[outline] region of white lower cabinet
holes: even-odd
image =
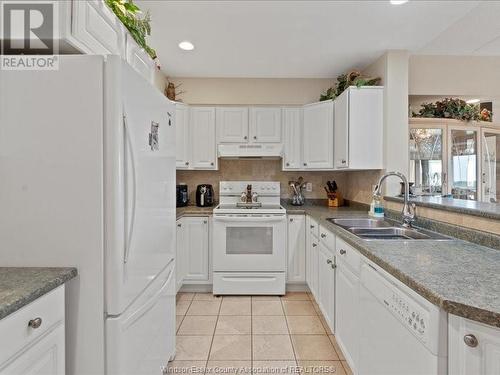
[[[486,325],[453,315],[448,314],[448,374],[453,375],[468,375],[472,374],[483,375],[495,375],[500,374],[500,328]]]
[[[176,231],[176,263],[175,261],[176,267],[175,271],[176,273],[176,292],[178,292],[182,286],[183,283],[186,276],[186,260],[184,255],[185,253],[185,240],[184,235],[185,231],[184,231],[182,219],[176,221],[177,226]]]
[[[302,283],[306,281],[306,253],[305,249],[306,245],[305,236],[305,215],[288,215],[287,256],[287,283]]]
[[[208,282],[210,279],[210,257],[209,253],[210,249],[209,243],[210,239],[209,230],[209,217],[184,217],[177,221],[177,261],[179,274],[177,281],[179,287],[186,283],[193,283]]]
[[[316,300],[318,299],[317,289],[318,281],[318,247],[317,224],[315,220],[308,215],[306,218],[306,284]]]
[[[335,331],[336,339],[351,369],[356,373],[356,364],[358,359],[359,325],[359,273],[355,273],[348,267],[346,262],[339,255],[339,251],[344,249],[337,250],[336,287],[336,294]]]
[[[22,375],[26,374],[41,375],[61,375],[65,373],[65,325],[64,286],[61,286],[41,297],[8,316],[0,321],[0,375]]]
[[[318,268],[318,295],[317,302],[322,312],[324,317],[332,332],[334,332],[335,314],[335,260],[334,253],[327,248],[321,241],[319,245]]]

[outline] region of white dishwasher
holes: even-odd
[[[447,314],[371,262],[364,262],[361,269],[360,308],[360,336],[359,359],[359,375],[436,375],[447,374]]]

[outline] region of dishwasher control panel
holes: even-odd
[[[427,340],[427,328],[429,324],[429,319],[427,311],[416,304],[412,299],[393,289],[391,292],[391,298],[388,302],[388,306],[392,311],[408,328],[411,331],[425,343]]]
[[[428,343],[430,316],[429,311],[408,294],[404,292],[382,275],[380,271],[370,264],[365,264],[362,268],[361,279],[362,283],[379,301],[387,309],[411,332],[421,341],[425,344]]]

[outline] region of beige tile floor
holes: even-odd
[[[211,294],[197,293],[180,293],[177,298],[177,346],[175,360],[169,364],[168,371],[173,374],[197,374],[201,375],[218,374],[309,374],[347,375],[352,374],[339,347],[326,324],[312,295],[302,292],[293,292],[281,297],[260,296],[224,297],[215,297]]]

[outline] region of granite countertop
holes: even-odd
[[[449,241],[430,241],[426,240],[404,241],[364,241],[346,230],[327,221],[326,218],[339,217],[368,217],[366,208],[361,206],[330,208],[325,205],[309,204],[298,207],[282,202],[288,214],[307,214],[314,218],[324,227],[350,244],[366,257],[432,303],[442,308],[449,313],[500,328],[500,251],[457,239]],[[186,207],[177,215],[211,215],[213,208]]]
[[[482,217],[490,219],[500,220],[500,203],[491,203],[457,199],[451,198],[445,198],[433,196],[417,196],[410,198],[410,201],[414,203],[418,206],[426,207],[464,214]],[[394,197],[386,196],[383,198],[388,201],[403,203],[403,198],[398,196]]]
[[[77,276],[77,268],[58,268],[36,267],[0,267],[0,320],[12,313],[68,281]]]
[[[355,248],[362,254],[432,303],[442,308],[449,313],[500,328],[500,251],[457,239],[449,241],[429,241],[425,240],[405,241],[365,241],[338,226],[327,221],[326,218],[339,217],[368,217],[366,210],[348,207],[332,208],[321,206],[305,206],[301,208],[285,205],[288,213],[305,213],[316,219],[324,227],[340,237]]]

